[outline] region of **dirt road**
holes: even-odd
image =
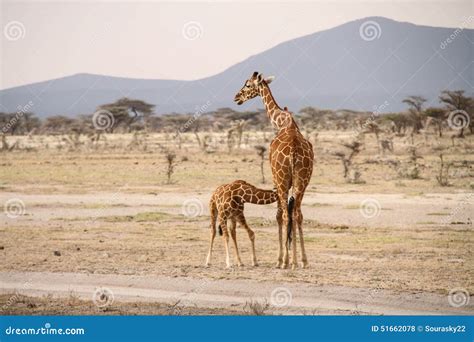
[[[18,292],[25,295],[36,296],[51,294],[64,297],[70,295],[71,291],[79,297],[90,300],[97,288],[107,288],[112,292],[115,301],[153,302],[178,303],[183,306],[194,306],[204,308],[226,308],[236,310],[253,301],[272,304],[265,314],[378,314],[391,315],[474,314],[474,302],[461,308],[450,307],[446,296],[424,293],[397,293],[385,290],[368,290],[337,286],[320,286],[302,283],[288,283],[262,282],[250,280],[223,280],[201,279],[189,277],[107,275],[71,273],[0,272],[0,290],[4,293]]]

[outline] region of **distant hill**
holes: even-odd
[[[204,104],[208,110],[224,107],[237,108],[232,98],[253,71],[276,76],[272,88],[277,101],[295,112],[306,106],[333,109],[351,108],[357,110],[372,110],[386,102],[383,112],[396,111],[406,108],[401,102],[404,97],[415,94],[426,96],[436,106],[440,91],[446,89],[463,89],[472,95],[474,83],[474,47],[474,29],[461,30],[422,26],[396,21],[381,17],[371,17],[350,22],[337,27],[305,36],[285,42],[234,65],[217,75],[193,81],[132,79],[88,74],[79,74],[58,79],[8,89],[0,91],[0,110],[15,112],[18,106],[33,102],[32,111],[41,117],[60,114],[72,116],[94,112],[98,105],[111,102],[123,96],[141,99],[156,105],[156,113],[183,112],[194,112]],[[244,110],[264,107],[260,100],[253,100],[238,108]],[[454,34],[452,42],[448,43],[447,38]],[[231,42],[222,42],[223,47]],[[193,63],[191,55],[188,63]]]

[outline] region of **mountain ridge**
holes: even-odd
[[[390,102],[387,111],[396,111],[405,108],[401,101],[404,96],[416,94],[426,96],[433,106],[441,89],[462,89],[472,94],[473,88],[473,50],[468,41],[474,41],[474,29],[465,29],[443,50],[439,45],[456,29],[421,25],[380,17],[369,17],[354,20],[335,27],[285,41],[230,66],[217,74],[194,80],[146,79],[81,73],[1,90],[0,101],[4,110],[14,112],[16,108],[30,100],[34,101],[33,111],[41,117],[60,114],[72,116],[94,112],[98,105],[111,102],[123,96],[141,99],[156,105],[157,113],[180,112],[191,112],[204,103],[210,102],[209,110],[226,107],[250,110],[263,107],[260,99],[250,101],[238,108],[231,99],[254,70],[277,76],[272,88],[278,102],[294,111],[310,105],[321,108],[336,109],[348,107],[358,110],[370,110],[386,101]],[[363,37],[362,24],[371,23],[376,36]]]

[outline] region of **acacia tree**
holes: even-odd
[[[112,103],[106,104],[99,106],[98,110],[105,110],[109,112],[113,115],[114,125],[108,128],[110,132],[113,132],[116,127],[123,126],[129,132],[131,131],[135,122],[142,120],[145,130],[149,127],[150,118],[153,113],[154,105],[145,102],[141,100],[131,99],[124,97]]]
[[[442,137],[442,134],[443,124],[446,117],[446,112],[444,109],[435,107],[430,107],[425,110],[425,115],[427,116],[427,120],[432,123],[435,124],[438,132],[439,137]],[[425,125],[428,126],[428,123]]]
[[[427,101],[424,97],[420,96],[409,96],[401,102],[408,104],[410,117],[413,125],[413,133],[419,133],[419,130],[423,128],[423,104]]]
[[[441,103],[445,104],[447,110],[451,112],[454,111],[464,111],[469,117],[469,121],[467,117],[466,119],[472,124],[472,115],[473,114],[469,113],[472,109],[474,105],[471,98],[464,95],[464,90],[456,90],[454,91],[444,90],[439,97]],[[465,126],[460,127],[459,137],[464,139],[464,130]],[[471,130],[472,133],[472,127]]]
[[[70,132],[70,127],[74,125],[76,120],[62,115],[57,115],[49,117],[43,122],[42,129],[45,133],[50,134],[64,134]]]
[[[9,133],[12,135],[18,135],[27,134],[31,132],[36,128],[40,127],[40,120],[34,114],[30,112],[26,112],[6,113],[0,112],[0,133]]]
[[[391,113],[384,115],[382,118],[383,121],[388,121],[390,124],[390,128],[393,133],[401,134],[405,134],[408,124],[409,126],[409,121],[410,121],[406,113]]]

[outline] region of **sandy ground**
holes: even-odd
[[[473,206],[465,200],[466,194],[428,194],[421,196],[408,196],[400,194],[362,194],[312,193],[306,198],[304,212],[309,227],[305,231],[311,266],[308,270],[286,271],[275,269],[272,264],[277,245],[268,244],[264,237],[274,234],[274,207],[248,206],[246,213],[257,234],[257,247],[265,242],[267,252],[263,261],[258,250],[261,266],[224,270],[222,244],[218,238],[212,267],[208,268],[202,266],[206,254],[208,221],[206,200],[210,195],[196,193],[143,195],[124,193],[114,193],[29,195],[5,192],[0,195],[0,200],[21,196],[29,214],[12,219],[2,215],[2,254],[6,262],[0,268],[0,290],[6,295],[16,292],[30,296],[54,295],[61,298],[73,293],[83,300],[89,300],[98,286],[112,290],[117,303],[127,302],[164,303],[169,307],[150,309],[156,314],[169,314],[177,302],[183,310],[194,308],[191,314],[250,314],[250,303],[272,304],[272,292],[283,288],[283,297],[290,296],[291,301],[283,306],[271,305],[263,311],[270,314],[473,314],[473,305],[456,308],[449,305],[447,291],[459,287],[472,290],[472,225],[450,222],[468,222]],[[372,219],[363,216],[360,206],[366,198],[376,199],[380,205],[380,212]],[[193,219],[183,215],[183,202],[196,198],[203,207]],[[244,262],[250,259],[246,235],[239,236]],[[343,251],[336,246],[346,240],[359,242],[359,248]],[[143,218],[143,222],[134,222],[142,213],[159,213],[159,217]],[[312,248],[314,242],[329,242],[325,248]],[[454,208],[461,208],[452,216],[430,214],[452,212]],[[416,227],[419,233],[415,240],[409,227]],[[122,249],[129,239],[128,234],[132,236],[134,244]],[[414,249],[409,257],[401,255],[407,253],[413,243]],[[403,241],[403,236],[410,236],[413,241]],[[149,246],[141,239],[151,238]],[[183,240],[180,245],[171,239]],[[174,250],[169,257],[166,249]]]
[[[330,155],[343,137],[323,131],[316,145],[316,168],[303,203],[305,243],[310,265],[308,269],[284,270],[275,268],[278,241],[276,232],[275,205],[264,206],[246,205],[246,217],[255,234],[259,267],[250,267],[250,244],[244,231],[238,228],[239,247],[245,266],[225,269],[223,243],[218,236],[211,267],[204,267],[209,237],[209,220],[207,204],[211,191],[219,184],[241,178],[261,187],[270,188],[268,164],[263,164],[268,183],[261,184],[259,161],[252,144],[264,144],[259,134],[253,135],[254,142],[232,153],[221,151],[205,153],[196,148],[191,134],[182,150],[176,150],[178,163],[170,185],[166,181],[164,158],[158,146],[166,145],[166,136],[155,136],[147,140],[146,150],[128,150],[125,135],[109,136],[107,149],[72,151],[50,147],[31,152],[3,153],[0,165],[0,203],[4,208],[0,218],[0,311],[9,314],[95,314],[98,309],[91,299],[97,287],[103,287],[113,291],[115,302],[99,313],[111,314],[473,314],[474,274],[474,248],[472,178],[472,137],[451,148],[449,158],[462,164],[451,175],[449,188],[436,184],[439,142],[419,140],[420,151],[424,156],[419,165],[421,178],[403,179],[385,160],[398,160],[403,166],[407,161],[407,142],[395,140],[395,154],[380,157],[371,139],[356,161],[366,183],[348,185],[342,177],[340,161]],[[453,290],[465,294],[460,307],[450,306],[449,295]],[[29,142],[38,148],[44,141],[33,137]],[[275,299],[288,298],[288,292],[292,299],[281,306]],[[214,142],[217,148],[225,145],[218,136]],[[8,203],[19,204],[19,210],[11,210]]]
[[[417,195],[374,193],[367,194],[361,193],[308,193],[304,200],[304,218],[310,220],[316,220],[321,223],[358,226],[389,227],[396,227],[436,225],[444,225],[456,222],[472,225],[472,214],[474,210],[474,195],[463,191],[456,193],[429,193]],[[186,192],[176,193],[136,194],[123,192],[106,193],[102,192],[87,194],[49,194],[45,195],[4,192],[0,194],[0,201],[5,202],[11,198],[21,198],[28,208],[28,215],[20,220],[11,220],[6,215],[0,216],[0,224],[11,225],[21,224],[25,221],[44,222],[63,219],[69,220],[82,217],[91,218],[120,215],[134,215],[146,210],[151,211],[156,210],[173,215],[181,215],[186,201],[197,199],[198,211],[200,215],[208,216],[208,202],[211,190],[195,193]],[[261,206],[246,204],[246,217],[260,217],[270,220],[274,220],[276,205]],[[375,212],[372,218],[371,211],[364,217],[364,201],[372,201],[378,204],[379,208],[374,207]]]

